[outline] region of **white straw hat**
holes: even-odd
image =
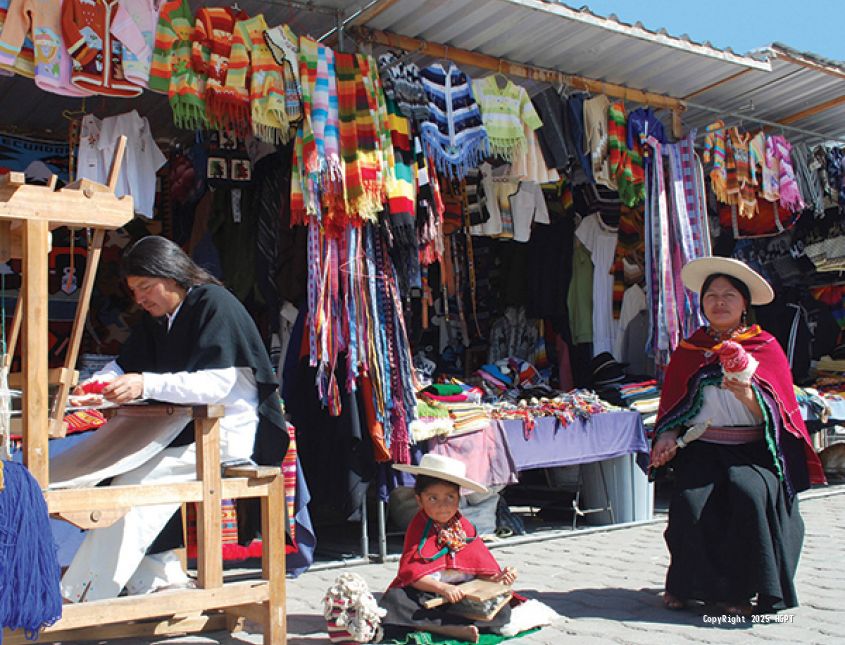
[[[752,305],[762,305],[770,303],[774,298],[774,293],[772,287],[761,275],[739,260],[723,257],[709,256],[696,259],[685,265],[681,271],[681,277],[684,285],[692,291],[700,293],[704,283],[709,276],[715,274],[723,274],[731,276],[739,280],[748,287],[750,293]]]
[[[427,452],[422,458],[418,466],[399,464],[394,464],[392,468],[415,475],[423,475],[451,482],[475,492],[484,493],[488,492],[487,488],[481,484],[470,479],[466,478],[466,465],[462,462],[452,458]]]

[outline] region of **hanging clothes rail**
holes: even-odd
[[[728,111],[689,101],[685,101],[686,106],[700,110],[710,112],[721,117],[729,117],[745,121],[749,121],[775,129],[780,130],[793,132],[819,140],[826,141],[836,141],[841,143],[845,143],[842,139],[840,139],[814,131],[756,117],[743,113]]]
[[[635,103],[673,110],[683,109],[684,101],[665,95],[635,89],[616,84],[565,73],[558,70],[528,65],[458,48],[388,32],[358,27],[353,30],[360,34],[362,39],[377,44],[408,51],[418,50],[421,54],[434,58],[444,58],[462,64],[556,85],[563,83],[573,88],[623,99]]]

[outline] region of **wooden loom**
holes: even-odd
[[[230,469],[221,477],[219,424],[223,405],[191,406],[158,405],[118,408],[113,414],[145,417],[179,415],[194,419],[197,448],[197,480],[178,484],[99,487],[83,489],[49,490],[48,440],[65,434],[63,419],[67,398],[79,375],[74,371],[106,230],[120,228],[134,217],[132,197],[117,198],[114,193],[127,140],[121,136],[109,173],[108,186],[82,179],[57,191],[55,175],[47,186],[25,185],[22,173],[12,173],[0,179],[0,263],[12,258],[21,258],[23,279],[12,323],[7,361],[9,367],[19,335],[22,331],[22,373],[10,376],[10,386],[22,388],[23,461],[42,488],[50,513],[85,529],[110,526],[136,505],[194,502],[198,504],[198,588],[66,605],[60,622],[42,631],[41,641],[96,639],[192,632],[233,627],[241,617],[264,624],[264,644],[285,644],[284,484],[279,468],[261,467]],[[64,226],[94,229],[64,367],[48,370],[48,259],[51,230]],[[221,499],[260,498],[263,542],[262,579],[223,584]],[[24,634],[6,632],[3,639],[10,643],[24,642]],[[49,384],[57,387],[52,409],[49,405]]]

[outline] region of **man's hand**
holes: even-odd
[[[119,404],[123,404],[143,397],[144,387],[143,375],[139,373],[131,373],[119,376],[106,386],[103,390],[103,394],[108,401]]]

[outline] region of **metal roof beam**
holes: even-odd
[[[837,106],[845,103],[845,95],[842,95],[788,116],[778,120],[778,123],[786,125],[794,123],[813,116]]]
[[[751,68],[747,68],[726,77],[698,89],[690,93],[683,97],[685,99],[689,99],[704,93],[715,88],[728,83],[747,74],[753,70]]]
[[[616,84],[565,73],[559,70],[533,66],[494,57],[476,52],[388,32],[358,27],[356,29],[364,39],[377,44],[420,54],[435,58],[444,58],[462,64],[556,85],[565,84],[576,89],[609,96],[653,107],[674,110],[683,109],[683,100],[665,95],[639,90]]]

